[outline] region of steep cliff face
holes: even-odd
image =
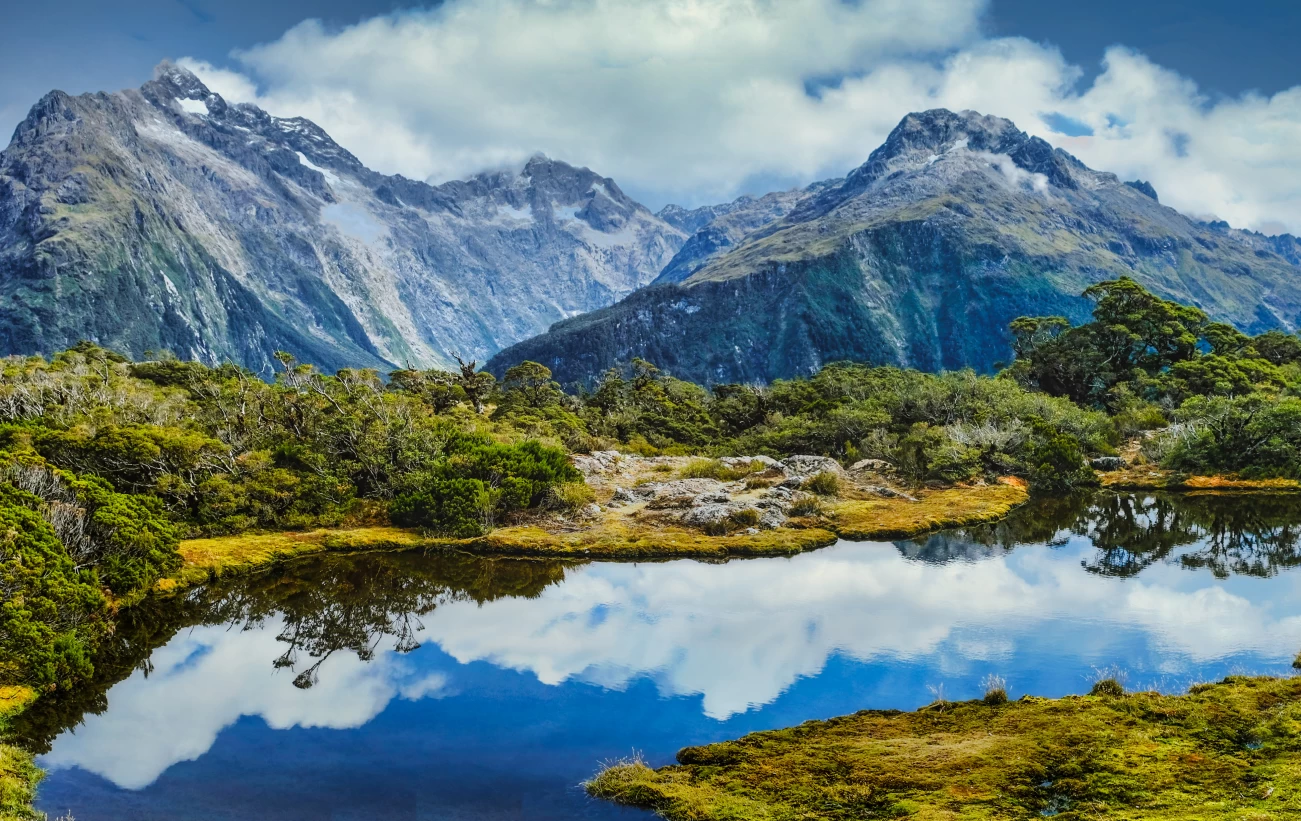
[[[605,310],[556,324],[548,333],[505,349],[488,364],[496,372],[527,358],[547,364],[565,382],[589,380],[606,368],[638,356],[664,364],[680,377],[706,381],[765,380],[810,372],[829,360],[850,359],[930,369],[972,367],[987,371],[1011,356],[1007,322],[1025,314],[1060,314],[1083,321],[1092,307],[1079,294],[1091,283],[1128,274],[1163,296],[1196,305],[1250,333],[1301,324],[1301,277],[1294,238],[1265,236],[1194,221],[1160,204],[1150,184],[1127,185],[1110,174],[1092,171],[1070,155],[996,117],[936,110],[907,116],[862,167],[798,200],[786,215],[751,230],[724,253],[710,256],[678,283],[663,274],[657,284]]]
[[[253,106],[228,104],[184,70],[166,64],[139,90],[74,97],[55,91],[36,104],[0,158],[0,353],[51,352],[87,338],[138,356],[153,348],[209,362],[231,359],[259,370],[269,369],[272,353],[282,348],[326,367],[447,364],[451,351],[480,360],[565,318],[610,304],[653,280],[687,236],[630,199],[609,178],[539,156],[520,169],[435,186],[371,171],[309,120],[275,118]]]

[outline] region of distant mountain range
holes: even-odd
[[[1090,283],[1123,274],[1251,332],[1301,323],[1301,242],[1191,220],[1159,204],[1153,187],[1096,171],[999,118],[941,110],[909,115],[863,165],[844,178],[692,210],[670,205],[654,215],[604,176],[539,156],[522,167],[436,185],[373,172],[308,119],[274,117],[254,106],[229,104],[185,70],[165,63],[141,89],[74,97],[53,91],[35,106],[0,156],[0,354],[52,353],[85,338],[138,357],[162,349],[210,363],[231,360],[268,374],[275,350],[286,350],[323,367],[448,366],[456,353],[498,372],[525,358],[545,363],[565,382],[587,382],[606,368],[640,356],[698,381],[764,380],[808,372],[829,360],[855,359],[936,369],[971,366],[986,370],[1010,355],[1006,324],[1017,315],[1059,313],[1082,320],[1090,308],[1078,295]]]
[[[1079,295],[1093,282],[1128,274],[1166,298],[1197,306],[1251,334],[1273,328],[1295,329],[1301,320],[1301,243],[1293,236],[1270,237],[1191,219],[1159,203],[1152,185],[1089,169],[1074,157],[996,117],[937,110],[907,115],[866,163],[841,180],[820,183],[772,207],[772,220],[746,219],[760,199],[713,218],[693,236],[653,284],[610,307],[558,323],[546,334],[518,343],[495,356],[486,367],[498,374],[521,359],[542,362],[563,382],[587,381],[609,367],[641,356],[682,377],[702,382],[763,381],[812,372],[828,361],[846,359],[938,370],[968,366],[987,371],[1011,357],[1008,323],[1019,315],[1064,315],[1078,321],[1087,318],[1092,306]],[[666,218],[684,220],[691,212],[666,214]]]
[[[478,361],[569,316],[608,305],[655,279],[688,236],[627,197],[611,179],[539,156],[519,170],[490,173],[436,186],[371,171],[309,120],[275,118],[253,105],[230,105],[184,69],[165,63],[142,89],[74,97],[54,91],[35,106],[0,157],[0,353],[53,352],[85,338],[139,356],[152,349],[210,362],[232,360],[265,372],[279,348],[328,368],[347,366],[447,365],[453,352]]]

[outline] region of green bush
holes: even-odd
[[[477,479],[454,478],[450,479],[433,479],[422,489],[402,494],[395,498],[390,506],[390,516],[393,522],[401,526],[425,528],[440,534],[456,538],[471,538],[483,535],[487,525],[486,517],[491,513],[493,499],[483,482]]]
[[[1119,697],[1125,694],[1124,686],[1115,678],[1105,678],[1094,683],[1090,691],[1090,695],[1097,695],[1113,697]]]
[[[1032,450],[1030,457],[1030,485],[1033,490],[1043,492],[1068,492],[1074,489],[1096,485],[1098,481],[1096,475],[1085,460],[1083,452],[1077,440],[1066,434],[1057,434],[1045,439]]]
[[[155,497],[117,493],[107,481],[96,477],[76,477],[68,483],[87,512],[91,537],[98,555],[97,569],[100,581],[118,596],[147,587],[162,575],[179,567],[182,560],[176,549],[179,540],[174,526],[167,517],[161,501]]]
[[[5,594],[0,606],[0,682],[24,683],[38,688],[67,687],[92,675],[89,646],[102,634],[106,603],[89,574],[78,572],[48,523],[33,509],[41,505],[38,498],[6,486],[0,486],[0,590]]]

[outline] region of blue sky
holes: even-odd
[[[543,9],[530,0],[450,0],[442,12],[385,0],[324,0],[271,3],[248,0],[146,0],[134,3],[69,2],[10,4],[0,53],[0,129],[8,134],[35,100],[53,87],[74,93],[139,86],[161,58],[185,58],[216,91],[259,103],[276,114],[310,116],[376,169],[438,180],[514,163],[538,150],[613,176],[647,203],[710,201],[844,173],[862,160],[906,111],[926,106],[970,107],[1009,118],[1109,171],[1148,178],[1181,209],[1271,231],[1301,228],[1301,178],[1280,178],[1301,122],[1301,69],[1293,48],[1301,33],[1301,3],[1291,0],[1093,0],[1087,3],[997,0],[557,0]]]

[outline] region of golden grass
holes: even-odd
[[[251,571],[293,558],[330,551],[385,550],[445,548],[485,555],[523,555],[581,559],[722,558],[745,556],[787,555],[829,545],[839,537],[854,539],[904,538],[939,528],[967,525],[1000,518],[1028,498],[1025,489],[1013,483],[925,492],[919,500],[885,499],[841,501],[827,506],[827,518],[796,520],[796,526],[745,534],[712,536],[684,528],[640,522],[623,512],[609,511],[598,522],[578,530],[559,532],[534,525],[503,527],[475,539],[451,539],[424,535],[414,530],[380,527],[231,536],[183,541],[178,549],[185,561],[181,570],[155,584],[155,592],[169,592],[231,574]]]
[[[37,698],[37,692],[29,687],[18,685],[0,685],[0,719],[16,714],[24,709]]]
[[[40,818],[31,807],[37,784],[43,774],[35,765],[32,754],[11,745],[0,743],[0,821],[30,821]],[[24,709],[36,699],[37,693],[27,686],[0,686],[0,731],[8,719]]]
[[[993,706],[980,701],[938,703],[914,712],[868,711],[678,752],[679,765],[654,770],[639,761],[621,762],[599,773],[586,787],[595,796],[655,810],[672,821],[767,819],[844,819],[909,817],[920,821],[1030,819],[1046,813],[1073,820],[1157,821],[1299,817],[1301,806],[1301,679],[1229,678],[1216,685],[1198,685],[1187,695],[1076,696],[1059,699],[1028,698]]]
[[[331,530],[321,529],[309,531],[229,536],[182,541],[177,549],[185,563],[177,573],[156,583],[155,591],[167,592],[223,576],[252,571],[289,559],[330,551],[347,551],[376,549],[399,550],[419,548],[450,542],[429,539],[416,531],[390,527],[366,527],[351,529]]]
[[[1006,480],[1000,484],[970,488],[957,488],[925,492],[915,502],[904,499],[882,499],[843,501],[826,505],[834,521],[833,528],[843,538],[853,540],[874,540],[907,538],[937,529],[965,526],[1000,519],[1029,498],[1023,483]]]
[[[1118,490],[1149,490],[1247,492],[1259,491],[1270,492],[1282,492],[1301,491],[1301,481],[1289,479],[1242,479],[1235,476],[1192,476],[1171,471],[1145,467],[1136,467],[1121,471],[1100,473],[1099,478],[1103,487]]]

